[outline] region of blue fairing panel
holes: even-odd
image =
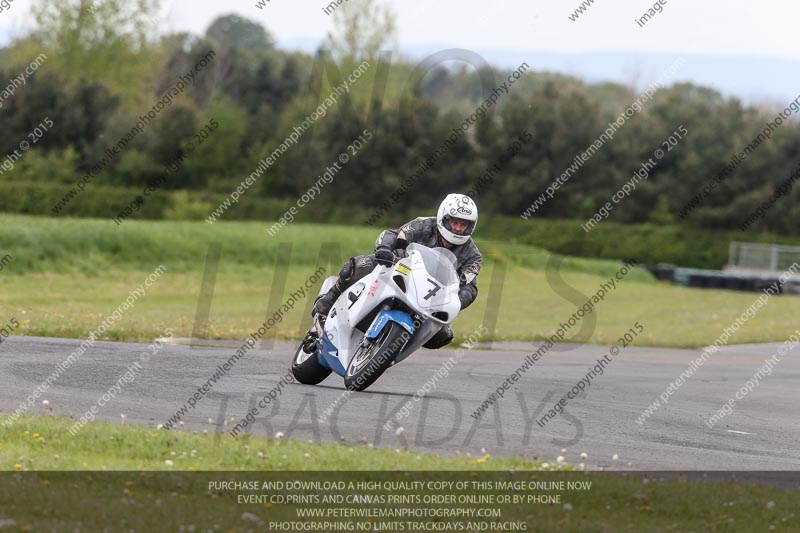
[[[344,377],[345,371],[337,355],[338,351],[329,339],[325,336],[317,340],[318,348],[317,352],[319,363],[323,366],[330,369],[337,374]]]
[[[412,335],[415,330],[411,317],[405,312],[398,310],[383,310],[378,316],[365,336],[370,339],[377,337],[384,327],[391,322],[397,323]]]

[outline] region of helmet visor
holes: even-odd
[[[444,227],[449,231],[457,235],[470,236],[473,232],[477,221],[472,221],[461,218],[445,215],[442,221]]]

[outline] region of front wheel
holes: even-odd
[[[311,337],[310,332],[298,348],[292,362],[292,373],[299,383],[311,385],[315,385],[320,383],[330,375],[331,370],[323,366],[319,363],[316,351],[315,343]]]
[[[397,323],[393,322],[386,326],[376,338],[368,341],[356,351],[344,376],[344,382],[347,389],[353,391],[362,391],[367,388],[385,372],[395,359],[411,335]]]

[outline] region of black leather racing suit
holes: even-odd
[[[418,243],[431,248],[441,246],[441,236],[438,230],[435,217],[419,217],[405,224],[398,229],[385,230],[376,239],[376,248],[384,246],[394,251],[396,257],[403,257],[405,248],[411,243]],[[460,281],[459,297],[462,310],[474,302],[478,292],[477,279],[482,263],[482,256],[473,240],[469,239],[466,243],[450,249],[456,258],[456,268]],[[374,254],[352,257],[341,269],[337,283],[337,295],[373,270],[376,264]],[[430,349],[440,348],[450,343],[454,335],[450,325],[444,327],[423,346]]]
[[[387,245],[391,250],[405,249],[409,243],[418,243],[431,248],[441,246],[440,236],[435,217],[419,217],[407,223],[397,230],[384,230],[376,240],[376,248]],[[478,292],[477,279],[482,263],[482,255],[471,238],[467,243],[450,249],[457,259],[456,267],[460,280],[459,296],[462,310],[467,307],[475,300]]]

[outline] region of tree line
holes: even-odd
[[[393,44],[393,15],[372,0],[353,0],[335,11],[335,29],[313,54],[281,50],[265,27],[240,15],[220,16],[201,35],[163,32],[159,25],[157,0],[106,0],[92,4],[83,0],[38,0],[33,9],[33,29],[0,51],[0,80],[15,80],[42,53],[48,58],[4,99],[0,112],[0,159],[13,152],[45,118],[54,123],[3,175],[0,188],[22,184],[73,185],[188,72],[213,50],[213,59],[162,112],[107,165],[88,187],[142,188],[162,174],[171,161],[183,161],[160,187],[165,191],[184,191],[193,198],[228,195],[344,82],[349,88],[245,193],[260,201],[294,203],[366,128],[374,135],[366,147],[348,162],[316,201],[321,205],[354,206],[365,212],[431,210],[445,193],[472,190],[483,212],[519,218],[639,96],[642,89],[617,83],[588,83],[567,75],[492,66],[471,50],[447,50],[416,61],[402,56]],[[586,220],[608,201],[680,126],[688,130],[685,140],[669,149],[648,176],[610,215],[610,222],[669,224],[735,230],[784,183],[800,161],[800,126],[791,116],[755,149],[751,143],[786,105],[744,105],[739,99],[693,83],[677,83],[660,89],[586,161],[526,223],[535,224],[537,218]],[[800,215],[796,190],[789,190],[746,230],[798,234]],[[748,157],[705,195],[703,191],[749,145]],[[212,118],[220,126],[199,145],[191,139]],[[366,62],[370,66],[355,79],[351,75]]]

